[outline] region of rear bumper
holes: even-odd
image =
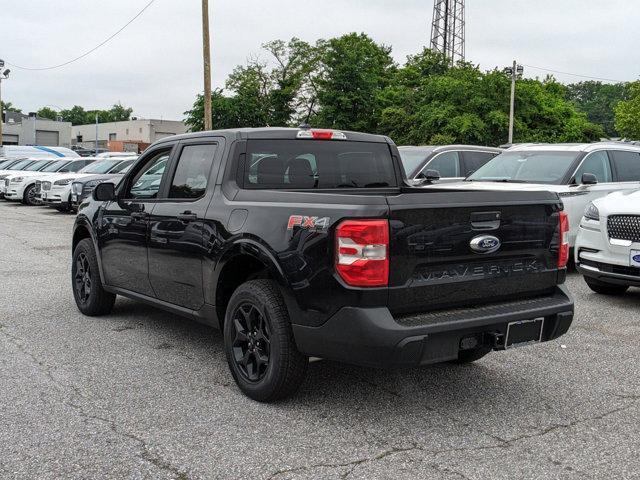
[[[399,318],[394,318],[387,308],[360,308],[344,307],[320,327],[311,327],[293,324],[294,336],[299,350],[308,355],[359,365],[374,367],[408,367],[442,362],[457,359],[463,339],[476,339],[478,344],[489,345],[498,350],[505,347],[495,343],[496,338],[506,335],[509,322],[545,317],[541,340],[546,341],[555,339],[566,333],[572,322],[574,314],[574,302],[565,286],[559,286],[551,296],[474,308],[451,310]]]

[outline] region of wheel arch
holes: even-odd
[[[215,302],[217,318],[222,329],[227,307],[232,295],[239,286],[247,281],[255,279],[270,279],[275,281],[282,290],[288,288],[288,282],[275,254],[257,240],[249,239],[241,239],[235,243],[225,252],[217,263],[212,283],[215,290]]]

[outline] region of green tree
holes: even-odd
[[[119,103],[113,105],[107,112],[109,121],[115,122],[122,121],[126,121],[130,120],[133,110],[134,109],[122,106],[123,105]]]
[[[46,106],[41,108],[37,111],[37,116],[43,118],[49,119],[52,120],[56,120],[60,115],[58,112]]]
[[[9,111],[14,112],[20,113],[23,111],[15,106],[10,102],[8,102],[0,101],[0,111],[5,112]]]
[[[612,137],[620,135],[615,126],[615,109],[618,103],[629,99],[629,91],[626,84],[622,83],[612,84],[607,84],[597,81],[586,81],[567,86],[567,99],[574,103],[578,109],[586,114],[589,121],[602,126],[607,136]]]
[[[470,63],[459,63],[453,67],[448,67],[442,58],[426,49],[419,54],[408,58],[406,65],[397,71],[389,86],[380,94],[381,110],[378,131],[388,135],[400,144],[426,144],[459,143],[497,145],[506,142],[508,134],[508,119],[510,88],[510,79],[499,71],[483,72]],[[567,101],[565,87],[550,77],[543,81],[528,79],[518,81],[516,94],[515,142],[535,142],[586,141],[597,139],[603,134],[602,128],[589,122],[584,114],[577,111],[574,105]]]
[[[70,122],[74,125],[83,125],[88,123],[92,123],[88,116],[88,112],[85,111],[83,107],[76,105],[70,109],[60,110],[60,116],[62,117],[63,121]]]
[[[640,80],[629,84],[629,100],[625,101],[619,102],[615,108],[615,125],[618,132],[624,137],[635,140],[640,140]]]
[[[271,82],[269,95],[270,113],[270,119],[269,124],[273,126],[289,126],[300,110],[303,116],[308,109],[305,98],[302,94],[303,89],[308,87],[307,83],[311,81],[311,75],[317,68],[319,60],[319,49],[297,38],[293,38],[288,43],[278,39],[262,46],[271,56],[276,65],[270,72],[270,78]]]
[[[321,56],[322,65],[317,80],[317,100],[319,104],[319,110],[313,122],[314,125],[330,128],[366,131],[376,131],[379,112],[378,96],[390,82],[395,66],[390,54],[392,48],[377,44],[365,34],[353,33],[327,41]]]

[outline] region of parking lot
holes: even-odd
[[[576,299],[577,316],[570,333],[556,342],[491,355],[471,366],[444,365],[406,371],[377,371],[321,361],[314,362],[297,398],[272,405],[257,404],[240,393],[230,376],[223,353],[220,332],[120,297],[112,314],[101,318],[83,317],[75,307],[69,282],[71,228],[75,217],[51,210],[1,201],[0,212],[0,478],[187,478],[417,478],[421,479],[550,478],[640,478],[640,288],[620,297],[608,298],[591,293],[578,275],[572,273],[567,281]]]

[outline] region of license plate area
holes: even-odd
[[[505,340],[505,347],[506,349],[518,347],[541,342],[544,323],[544,317],[536,318],[536,319],[513,322],[508,324]]]

